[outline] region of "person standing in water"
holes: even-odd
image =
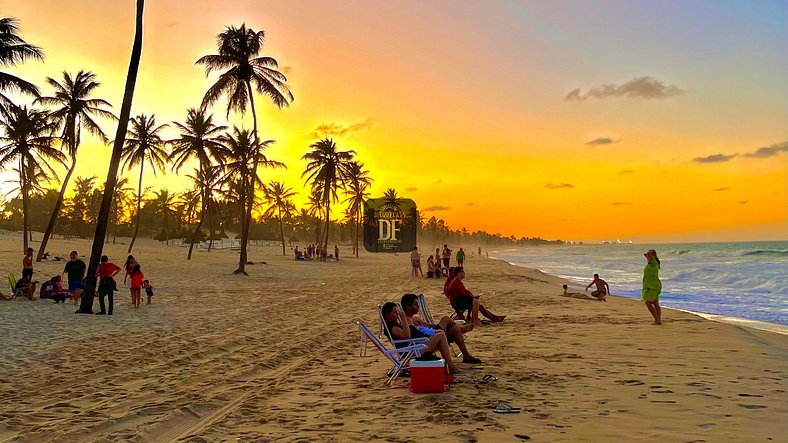
[[[661,308],[659,304],[659,296],[662,289],[662,285],[659,277],[660,261],[655,250],[652,249],[644,254],[647,260],[647,264],[644,269],[642,292],[642,299],[645,303],[649,311],[654,318],[654,325],[661,325]]]

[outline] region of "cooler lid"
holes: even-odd
[[[442,368],[446,365],[443,359],[437,359],[439,360],[422,361],[412,360],[410,364],[411,368],[419,368],[438,367]]]

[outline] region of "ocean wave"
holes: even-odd
[[[741,256],[764,255],[769,256],[788,256],[788,250],[755,250],[751,251],[745,251],[738,254]]]

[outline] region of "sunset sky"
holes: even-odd
[[[188,107],[197,107],[212,81],[194,62],[203,55],[216,53],[215,37],[225,26],[242,24],[267,33],[263,54],[276,57],[287,76],[296,101],[280,111],[259,95],[256,101],[262,139],[276,139],[266,156],[288,164],[288,171],[262,171],[263,181],[282,180],[299,192],[297,205],[306,200],[301,156],[308,151],[319,126],[327,127],[341,149],[354,149],[374,179],[373,198],[391,187],[417,203],[426,216],[437,216],[454,228],[566,240],[703,241],[788,239],[788,1],[521,1],[501,2],[441,1],[261,1],[159,0],[146,2],[144,45],[132,114],[155,114],[158,123],[183,122]],[[9,71],[40,86],[47,95],[46,76],[62,79],[62,71],[92,70],[102,84],[96,95],[110,101],[119,113],[134,28],[134,0],[0,0],[1,15],[19,18],[23,39],[45,50],[46,62],[28,62]],[[81,145],[76,175],[105,177],[111,148],[89,137]],[[145,177],[146,185],[182,191],[188,180],[170,173],[161,178]],[[213,108],[215,118],[225,121],[226,101]],[[115,125],[105,121],[105,132],[114,135]]]

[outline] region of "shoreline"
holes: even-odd
[[[661,305],[663,309],[668,309],[676,311],[689,313],[698,316],[707,320],[719,322],[752,329],[784,335],[788,335],[788,325],[745,318],[708,313],[683,309],[664,305]],[[582,283],[571,280],[572,277],[544,273],[564,280],[570,288],[576,288],[583,290]],[[514,263],[501,258],[490,256],[490,259],[499,260],[512,266],[544,272],[536,268],[532,268]],[[640,301],[637,298],[618,295],[609,294],[610,297],[614,297],[631,300]]]

